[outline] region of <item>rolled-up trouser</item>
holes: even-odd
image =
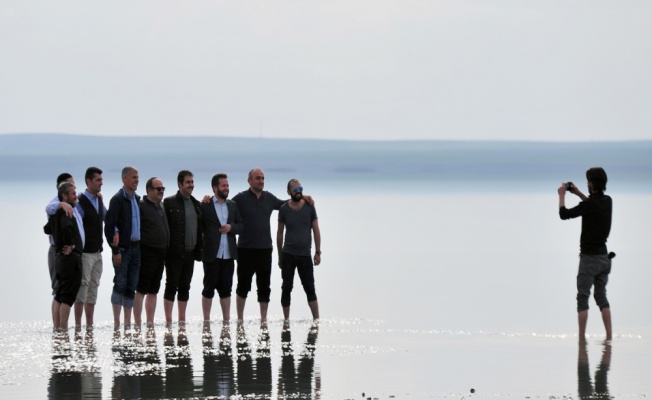
[[[577,312],[583,311],[589,308],[588,300],[591,292],[591,287],[594,287],[594,298],[600,310],[609,307],[609,303],[607,298],[606,289],[611,268],[611,261],[607,254],[601,255],[591,255],[581,254],[577,278]]]
[[[120,265],[114,265],[115,276],[114,277],[114,285],[111,297],[111,303],[117,305],[121,305],[129,308],[133,308],[136,287],[138,281],[141,257],[140,247],[138,242],[133,242],[127,251],[121,251],[121,261]]]

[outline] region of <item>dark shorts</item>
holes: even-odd
[[[216,290],[218,293],[220,298],[227,298],[231,296],[235,263],[233,259],[216,259],[211,262],[203,262],[204,275],[202,296],[212,299]]]
[[[284,252],[281,255],[281,266],[283,282],[282,287],[281,303],[283,307],[288,307],[291,303],[291,293],[293,286],[295,271],[297,271],[301,282],[307,297],[308,303],[317,300],[315,287],[313,262],[311,256],[297,256]]]
[[[272,256],[272,248],[266,249],[260,249],[238,248],[238,265],[237,270],[238,282],[236,290],[236,294],[242,298],[246,298],[251,289],[253,275],[256,274],[256,281],[258,302],[269,303],[271,291],[270,287]]]
[[[581,254],[577,278],[577,312],[588,310],[589,306],[588,302],[591,292],[591,288],[594,287],[594,298],[600,310],[610,307],[607,299],[606,288],[611,268],[611,261],[607,254],[601,255],[589,255]]]
[[[165,250],[156,249],[144,246],[141,246],[141,263],[136,291],[142,294],[158,294],[160,288],[165,262]]]
[[[194,270],[194,251],[190,251],[184,253],[181,257],[175,256],[170,256],[166,257],[165,265],[166,275],[166,282],[164,294],[164,299],[168,300],[173,302],[178,292],[177,301],[188,301],[189,297],[190,285]]]
[[[70,306],[74,304],[77,294],[81,285],[82,273],[82,267],[81,254],[74,252],[69,255],[56,254],[56,275],[57,285],[55,299],[57,302],[66,304]]]

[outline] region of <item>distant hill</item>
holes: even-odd
[[[446,183],[454,181],[519,182],[549,180],[560,181],[569,176],[581,176],[588,167],[599,165],[606,169],[612,181],[645,186],[652,191],[652,141],[575,143],[464,141],[362,141],[205,137],[106,137],[53,134],[21,134],[17,135],[0,135],[0,181],[49,178],[64,170],[79,174],[92,164],[104,169],[105,174],[118,173],[124,165],[131,165],[160,176],[175,176],[180,169],[187,169],[210,176],[216,172],[226,172],[231,175],[244,174],[254,166],[260,166],[270,175],[296,176],[335,180],[380,180],[389,179]]]

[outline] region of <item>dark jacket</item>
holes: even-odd
[[[602,193],[595,193],[590,195],[588,199],[579,203],[578,205],[572,208],[560,207],[559,212],[560,218],[564,220],[581,216],[582,218],[582,229],[580,241],[580,248],[581,254],[592,255],[603,255],[608,253],[606,243],[610,232],[612,217],[612,198]]]
[[[203,242],[203,253],[202,262],[210,262],[214,261],[221,242],[222,234],[219,230],[222,226],[217,215],[214,204],[215,199],[211,199],[211,203],[202,203],[200,206],[202,210]],[[237,248],[235,235],[243,233],[244,227],[237,204],[230,200],[226,200],[228,212],[227,223],[231,225],[231,231],[227,234],[229,250],[232,259],[237,260]]]
[[[52,232],[54,239],[56,253],[61,253],[63,246],[74,246],[73,253],[79,254],[80,256],[83,250],[83,246],[80,232],[75,217],[67,217],[64,210],[60,209],[51,219]]]
[[[166,214],[161,203],[157,209],[157,205],[144,196],[139,204],[140,208],[141,222],[141,247],[147,247],[165,252],[169,246],[170,232]]]
[[[170,241],[167,254],[168,256],[179,257],[188,251],[194,251],[194,259],[201,262],[202,250],[202,223],[201,225],[202,214],[199,202],[192,196],[190,198],[193,204],[198,218],[197,225],[197,243],[194,249],[185,249],[185,209],[182,195],[178,191],[175,195],[164,198],[164,206],[168,221],[170,232]]]
[[[98,197],[98,206],[99,212],[95,210],[95,208],[91,202],[85,194],[78,195],[79,204],[83,211],[84,212],[83,223],[85,234],[85,238],[84,253],[94,253],[102,251],[103,239],[103,223],[105,216],[105,208],[102,199]]]
[[[112,247],[113,254],[117,254],[120,248],[125,251],[129,249],[131,244],[132,222],[132,209],[131,200],[125,194],[122,188],[110,199],[109,208],[106,215],[104,232],[107,243],[111,244],[117,227],[119,234],[119,243],[118,248]],[[140,196],[135,195],[137,202],[140,202]]]

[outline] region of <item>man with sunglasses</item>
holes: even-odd
[[[282,290],[281,301],[285,321],[289,320],[291,298],[295,269],[297,271],[306,295],[313,319],[319,320],[319,310],[314,281],[313,260],[315,265],[319,265],[321,261],[321,236],[315,207],[304,200],[302,194],[303,188],[297,179],[291,179],[287,186],[291,200],[287,202],[280,208],[278,217],[277,246],[279,257],[279,266],[282,271]],[[311,248],[313,236],[315,243],[315,253],[313,258],[311,255]],[[285,242],[283,236],[285,231]]]
[[[141,228],[141,265],[134,303],[134,319],[137,326],[141,325],[143,302],[145,307],[147,326],[153,325],[157,301],[157,295],[159,291],[163,274],[166,254],[170,238],[170,234],[167,217],[162,204],[165,188],[161,179],[152,176],[146,183],[146,194],[140,202]]]

